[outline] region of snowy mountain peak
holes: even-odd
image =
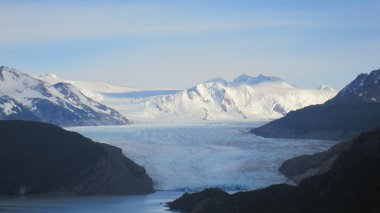
[[[328,85],[322,85],[318,87],[317,90],[330,91],[335,91],[335,89]]]
[[[256,77],[254,77],[244,74],[241,75],[237,77],[232,81],[232,85],[239,85],[244,84],[253,86],[256,85],[266,82],[283,82],[283,80],[281,78],[269,76],[266,76],[262,74],[260,74]]]
[[[0,79],[1,81],[5,81],[9,79],[9,78],[16,79],[23,75],[24,75],[24,74],[13,68],[8,67],[4,66],[1,66],[0,69]]]
[[[58,78],[58,76],[54,74],[48,73],[49,74],[44,74],[36,76],[36,78],[49,83],[51,84],[55,84],[62,81],[61,80],[61,79]]]
[[[227,85],[230,83],[224,79],[220,77],[215,77],[217,78],[213,78],[206,81],[203,83],[219,83],[223,85]]]
[[[357,102],[380,102],[380,69],[375,70],[368,74],[363,73],[357,76],[357,78],[340,91],[335,98],[331,100],[331,103],[336,102],[344,101]]]

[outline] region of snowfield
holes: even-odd
[[[285,160],[303,154],[309,154],[325,150],[336,142],[308,140],[274,139],[268,139],[256,136],[248,133],[249,129],[263,123],[257,122],[198,122],[200,123],[152,124],[137,124],[122,126],[77,127],[69,128],[97,141],[110,144],[122,148],[124,154],[146,168],[148,173],[153,178],[156,190],[199,190],[208,187],[220,187],[226,190],[244,190],[261,188],[273,184],[287,182],[286,178],[278,172],[279,165]]]

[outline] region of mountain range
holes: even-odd
[[[32,77],[15,69],[2,66],[0,70],[0,119],[16,120],[14,119],[42,121],[64,126],[95,125],[113,125],[126,124],[130,121],[126,117],[135,120],[172,121],[228,120],[270,120],[282,117],[290,112],[310,105],[321,104],[335,96],[337,92],[329,86],[323,85],[317,89],[306,89],[298,88],[277,77],[261,75],[254,77],[243,74],[237,77],[230,82],[219,77],[211,79],[186,90],[168,89],[143,90],[127,87],[115,86],[103,83],[93,82],[63,80],[52,74],[48,74]]]
[[[261,74],[256,77],[252,77],[244,74],[237,77],[230,82],[219,77],[208,80],[189,89],[183,90],[162,89],[154,90],[141,90],[117,87],[101,83],[79,82],[62,80],[51,74],[39,76],[39,79],[52,83],[63,82],[70,83],[76,87],[84,93],[100,102],[117,110],[122,114],[133,120],[144,119],[163,121],[167,120],[171,121],[182,120],[180,121],[220,120],[262,120],[279,118],[291,111],[311,105],[323,103],[336,95],[336,91],[328,86],[321,86],[320,89],[299,89],[277,77],[266,76]]]
[[[15,69],[2,66],[0,69],[0,119],[5,120],[29,120],[46,122],[62,126],[98,125],[113,125],[126,124],[130,121],[117,111],[86,96],[76,87],[70,84],[63,82],[59,82],[52,84],[46,82],[32,77]]]

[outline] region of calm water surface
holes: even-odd
[[[147,195],[127,196],[110,196],[76,197],[54,198],[0,198],[0,213],[6,212],[37,213],[145,213],[168,212],[167,208],[163,205],[166,202],[171,201],[180,196],[183,192],[160,191],[155,193]]]

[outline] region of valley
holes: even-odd
[[[193,122],[195,123],[152,124],[136,123],[131,125],[121,126],[89,127],[75,127],[69,129],[80,133],[94,140],[122,148],[124,154],[145,168],[154,181],[156,190],[183,191],[197,191],[209,187],[219,187],[229,191],[257,189],[273,184],[287,182],[288,178],[279,173],[278,169],[283,161],[299,155],[310,154],[325,150],[337,142],[309,140],[269,139],[259,137],[248,133],[251,127],[258,126],[263,122]]]

